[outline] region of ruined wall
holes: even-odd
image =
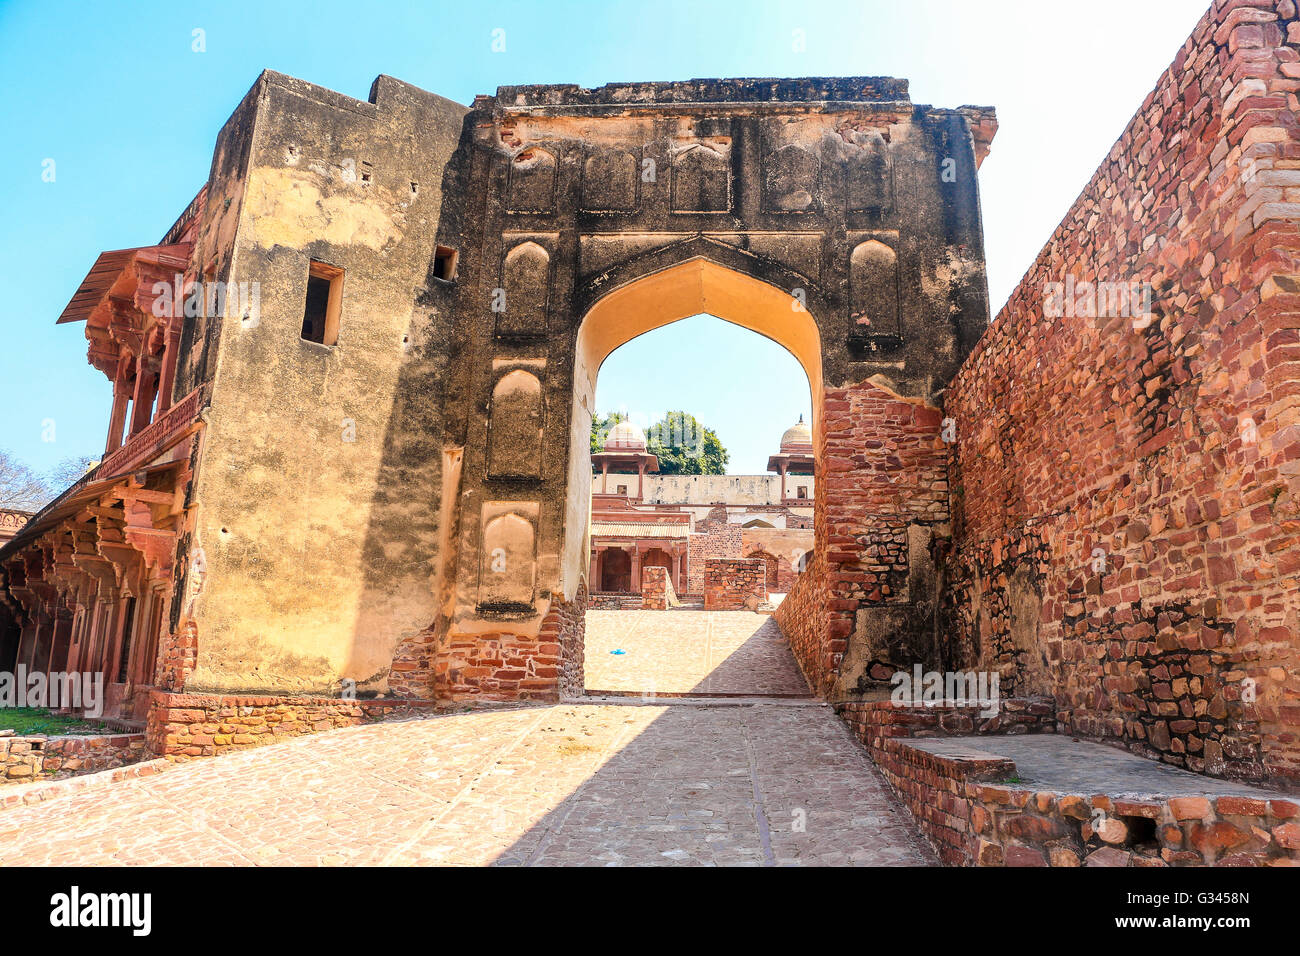
[[[947,450],[941,438],[942,413],[924,400],[904,397],[870,379],[851,387],[826,391],[824,434],[819,437],[814,559],[775,614],[813,688],[837,701],[852,698],[914,663],[937,664],[939,571],[934,557],[949,533]]]
[[[721,522],[707,522],[696,526],[698,532],[688,535],[688,548],[686,594],[701,595],[704,591],[704,576],[706,561],[711,558],[736,558],[741,556],[743,533],[740,526]]]
[[[736,559],[710,558],[705,560],[704,581],[704,609],[714,611],[754,610],[768,598],[765,582],[766,565],[759,559]]]
[[[944,402],[958,434],[952,457],[957,552],[952,571],[953,625],[966,665],[1001,671],[1003,693],[1052,692],[1071,731],[1118,738],[1135,750],[1193,770],[1249,778],[1300,776],[1300,355],[1300,127],[1296,122],[1300,35],[1293,2],[1217,3],[1198,24],[952,383]],[[1093,308],[1091,282],[1149,283],[1153,289],[1151,315],[1128,315],[1112,301]],[[1053,283],[1072,283],[1068,311]]]
[[[271,72],[263,74],[219,139],[208,208],[216,210],[211,230],[232,246],[227,276],[260,284],[258,313],[230,314],[197,332],[186,366],[213,380],[195,499],[200,513],[191,548],[207,557],[204,581],[192,583],[198,650],[188,690],[336,694],[342,678],[357,680],[360,690],[431,695],[432,665],[403,645],[420,643],[437,616],[435,573],[443,479],[442,381],[447,363],[448,318],[416,298],[430,283],[445,166],[460,137],[463,107],[383,76],[365,103]],[[338,344],[319,344],[301,338],[310,260],[343,269]],[[389,670],[395,656],[408,665],[395,680]]]
[[[144,734],[108,734],[100,735],[60,736],[32,735],[0,737],[0,783],[29,783],[91,773],[122,767],[149,758]]]
[[[642,608],[650,610],[666,610],[680,604],[676,594],[667,567],[649,566],[643,569],[642,580]]]

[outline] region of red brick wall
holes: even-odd
[[[554,601],[536,636],[506,632],[482,634],[472,633],[448,637],[436,663],[438,677],[437,696],[438,700],[530,700],[553,701],[574,688],[581,692],[587,592],[584,585],[572,602]]]
[[[796,578],[792,589],[775,614],[813,690],[824,695],[829,691],[854,629],[856,611],[862,606],[897,603],[906,599],[908,567],[908,524],[941,525],[949,519],[947,453],[940,434],[942,414],[920,400],[904,398],[882,386],[866,380],[853,387],[825,390],[822,434],[818,435],[815,544],[807,570]]]
[[[192,620],[187,620],[177,632],[162,635],[159,642],[155,679],[155,686],[161,690],[182,691],[186,681],[194,669],[197,658],[197,624]]]
[[[1293,866],[1300,864],[1300,803],[1283,799],[1268,800],[1233,796],[1129,798],[1096,793],[1074,794],[1035,790],[1028,786],[1003,783],[1016,769],[1013,761],[993,755],[953,757],[928,753],[897,739],[888,739],[872,758],[913,815],[944,863],[951,865],[1038,867]]]
[[[956,558],[951,570],[954,627],[970,663],[1008,667],[1002,687],[1014,693],[1037,670],[1075,732],[1117,737],[1132,748],[1197,771],[1248,778],[1300,778],[1300,229],[1300,126],[1295,113],[1300,63],[1300,30],[1292,0],[1277,3],[1217,2],[1177,55],[956,377],[944,399],[958,431],[952,463]],[[1155,317],[1148,325],[1128,317],[1052,316],[1044,304],[1049,282],[1151,282]]]
[[[742,552],[743,532],[741,526],[726,523],[724,507],[722,522],[709,521],[696,524],[696,533],[692,533],[688,538],[687,586],[686,594],[704,594],[705,562],[710,558],[739,558]]]
[[[1034,790],[1031,786],[1014,783],[1015,761],[989,753],[979,753],[979,740],[967,740],[963,756],[933,754],[908,745],[908,738],[1052,732],[1056,727],[1050,699],[1008,699],[993,716],[984,716],[976,706],[899,707],[890,701],[856,702],[838,706],[836,710],[866,747],[875,763],[909,810],[943,862],[950,865],[1009,866],[1132,866],[1295,865],[1300,862],[1300,805],[1293,800],[1267,800],[1233,796],[1136,799],[1102,793],[1075,794]]]
[[[705,561],[704,580],[704,610],[732,610],[753,609],[767,600],[768,594],[765,583],[766,568],[763,561],[756,559],[734,559],[710,558]]]

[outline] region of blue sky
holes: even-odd
[[[41,471],[68,457],[102,452],[110,392],[104,375],[86,365],[82,326],[53,323],[100,251],[156,242],[206,179],[215,135],[262,68],[272,68],[362,99],[377,74],[386,73],[461,102],[505,84],[570,82],[590,86],[616,81],[732,76],[887,75],[909,78],[914,103],[995,105],[1001,127],[980,174],[991,297],[999,307],[1208,5],[1208,0],[1092,0],[1085,4],[953,0],[798,2],[679,0],[576,2],[371,2],[73,3],[0,1],[0,89],[4,89],[0,161],[0,445]],[[771,343],[718,321],[689,320],[637,339],[609,357],[599,383],[599,403],[652,416],[682,406],[716,429],[732,453],[732,472],[761,471],[785,423],[808,409],[807,383],[795,361]],[[677,357],[670,372],[646,372],[667,351]],[[505,30],[505,52],[491,51],[495,29]],[[202,29],[206,52],[193,52],[193,30]],[[54,159],[54,182],[41,180],[46,159]]]

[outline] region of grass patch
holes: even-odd
[[[13,730],[17,736],[36,735],[98,734],[110,732],[102,723],[75,716],[53,714],[48,708],[2,708],[0,712],[0,730]]]

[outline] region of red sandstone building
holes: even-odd
[[[205,195],[203,190],[157,245],[101,253],[57,321],[85,323],[89,362],[108,376],[114,388],[102,461],[16,531],[4,553],[3,570],[8,588],[0,593],[0,671],[102,673],[105,686],[105,716],[143,723],[156,673],[160,637],[170,630],[167,611],[173,602],[173,567],[183,528],[199,408],[198,391],[172,398],[185,315],[183,291],[195,277],[189,262]]]
[[[597,490],[592,495],[590,579],[597,604],[603,595],[640,594],[645,586],[644,568],[663,567],[677,595],[698,596],[704,591],[705,560],[751,558],[763,561],[768,592],[788,592],[813,545],[811,509],[814,465],[810,431],[802,418],[781,437],[780,451],[769,458],[769,469],[777,475],[659,476],[657,458],[648,452],[645,436],[633,424],[622,422],[613,427],[602,451],[592,455]]]

